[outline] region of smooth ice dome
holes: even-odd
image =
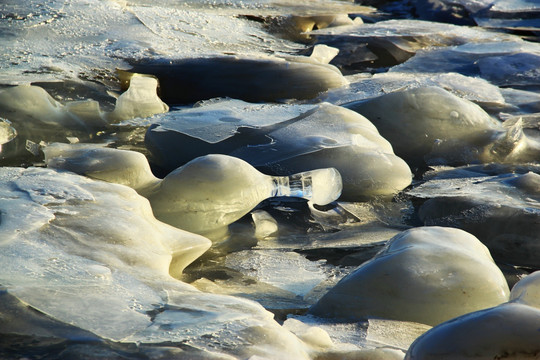
[[[252,57],[235,55],[235,56],[198,57],[187,59],[165,59],[143,62],[136,64],[123,74],[137,73],[155,76],[159,81],[162,99],[169,103],[175,103],[186,104],[219,97],[228,97],[253,102],[269,101],[273,102],[285,99],[307,99],[314,98],[320,93],[329,89],[346,85],[347,81],[338,69],[332,65],[321,63],[318,57],[313,59],[299,56],[285,59],[276,57]]]
[[[45,155],[45,163],[51,168],[68,170],[92,178],[128,186],[140,192],[159,181],[152,173],[148,162],[145,156],[141,153],[133,151],[121,150],[93,144],[72,144],[54,143],[43,147],[42,149]]]
[[[438,87],[422,87],[408,90],[395,92],[364,101],[350,103],[345,106],[358,112],[373,122],[383,137],[390,141],[396,154],[404,159],[410,164],[422,163],[427,155],[433,153],[443,161],[450,163],[457,161],[473,161],[481,158],[485,147],[493,142],[503,131],[501,124],[494,120],[479,106],[469,101],[458,97]]]
[[[515,284],[512,288],[510,295],[510,301],[520,303],[538,308],[540,310],[540,271],[536,271],[526,276]]]
[[[500,304],[508,300],[509,290],[505,278],[493,261],[486,247],[473,236],[459,229],[438,227],[419,227],[402,232],[391,239],[383,250],[372,259],[344,278],[310,309],[310,313],[318,316],[337,317],[346,320],[376,317],[435,325],[459,315]]]
[[[540,309],[517,303],[506,303],[496,307],[467,314],[438,325],[421,336],[411,345],[406,355],[405,360],[450,359],[537,359],[540,352]]]
[[[337,199],[341,192],[341,180],[338,172],[334,170],[313,171],[317,177],[327,173],[326,183],[317,180],[313,183],[311,174],[296,174],[289,177],[273,177],[263,174],[243,160],[225,155],[212,154],[197,158],[169,174],[156,187],[145,194],[150,201],[156,217],[165,222],[183,229],[213,237],[217,233],[222,233],[225,227],[245,215],[263,200],[273,196],[293,196],[320,201],[324,201],[322,205]],[[315,186],[326,185],[324,189],[316,189]]]

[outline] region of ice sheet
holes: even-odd
[[[413,73],[405,72],[387,72],[367,76],[363,74],[359,76],[352,76],[348,77],[350,82],[349,86],[336,89],[332,89],[321,95],[320,99],[339,105],[354,101],[367,99],[387,93],[420,87],[429,86],[438,86],[462,98],[472,101],[476,103],[498,107],[504,107],[506,104],[500,89],[496,86],[481,78],[465,76],[461,74],[453,72],[443,73],[427,73],[417,72]]]
[[[150,131],[172,131],[186,134],[212,144],[219,142],[234,136],[240,127],[257,128],[273,125],[292,119],[315,108],[316,105],[257,104],[248,103],[240,100],[228,99],[205,101],[193,108],[176,111],[154,117],[152,121],[156,126]]]
[[[463,45],[427,50],[420,50],[415,56],[404,63],[393,67],[389,72],[456,72],[468,76],[478,76],[487,80],[495,85],[505,85],[534,86],[538,85],[538,74],[534,66],[538,61],[540,53],[540,44],[516,40],[510,41],[475,43],[468,43]]]
[[[360,42],[364,37],[386,38],[394,37],[401,38],[417,37],[432,45],[455,45],[467,42],[478,42],[508,39],[509,37],[500,33],[496,33],[477,28],[432,22],[428,21],[399,19],[400,20],[392,20],[382,21],[372,24],[365,24],[345,26],[334,28],[327,28],[310,32],[311,35],[323,36],[343,36],[356,38]]]
[[[226,261],[227,266],[242,272],[261,281],[296,294],[300,296],[305,296],[318,284],[327,278],[321,267],[321,263],[313,262],[294,252],[287,252],[271,250],[259,250],[257,251],[246,251],[234,253],[227,256]]]

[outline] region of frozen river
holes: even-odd
[[[540,355],[540,116],[540,5],[534,0],[293,1],[261,0],[234,1],[112,0],[2,0],[0,8],[0,359],[538,359]]]

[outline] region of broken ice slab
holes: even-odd
[[[540,29],[540,4],[531,0],[498,0],[473,14],[474,21],[480,26],[487,28],[505,29],[521,31],[521,33],[526,39],[528,35],[533,39],[538,36],[536,32]]]
[[[480,77],[498,86],[511,86],[524,89],[537,87],[540,82],[537,70],[540,59],[540,45],[532,42],[526,42],[516,37],[511,40],[496,42],[468,43],[463,45],[440,48],[435,48],[418,51],[416,55],[404,63],[391,68],[390,72],[456,72],[467,76]]]
[[[309,99],[328,89],[346,85],[347,82],[336,67],[316,61],[309,61],[264,57],[255,58],[235,56],[214,57],[172,60],[168,59],[141,62],[136,64],[126,72],[120,72],[122,83],[128,82],[130,72],[155,76],[159,81],[160,96],[166,103],[183,104],[219,97],[228,97],[256,102],[265,101],[276,101],[288,99]]]
[[[431,47],[459,45],[470,42],[500,41],[511,38],[509,35],[487,31],[483,29],[466,27],[419,20],[409,20],[402,19],[382,21],[372,24],[363,24],[343,26],[312,31],[307,34],[316,37],[318,43],[325,44],[340,49],[339,53],[332,63],[346,68],[357,69],[362,69],[393,66],[404,62],[414,55],[418,50]]]
[[[173,111],[158,117],[155,125],[148,130],[145,140],[152,155],[153,162],[167,171],[171,171],[194,157],[210,153],[225,153],[245,160],[265,173],[281,176],[306,171],[324,166],[337,168],[343,179],[343,198],[356,200],[381,195],[386,196],[394,194],[408,185],[411,180],[410,170],[403,160],[394,155],[390,144],[380,136],[371,122],[356,113],[340,107],[325,103],[315,106],[252,105],[234,100],[225,100],[185,111]],[[271,116],[273,121],[262,122],[253,118]],[[278,109],[277,118],[272,117],[272,108]],[[217,122],[222,130],[215,133],[214,126]],[[201,118],[193,124],[189,123],[195,118]]]
[[[458,96],[478,104],[484,107],[490,107],[498,110],[510,111],[514,109],[508,104],[506,104],[505,99],[501,93],[501,89],[485,80],[480,78],[467,76],[457,73],[423,73],[417,72],[413,73],[388,72],[384,73],[380,73],[369,76],[363,74],[356,76],[353,75],[348,77],[350,83],[347,87],[330,90],[320,95],[319,99],[335,104],[340,105],[355,101],[362,100],[401,90],[406,90],[420,87],[433,86],[440,87]]]
[[[387,320],[370,318],[356,322],[337,322],[331,319],[318,318],[311,315],[292,315],[285,321],[283,326],[291,331],[304,341],[318,344],[322,353],[332,354],[337,358],[357,358],[353,355],[362,358],[372,356],[377,359],[401,359],[413,341],[431,327],[427,325],[412,322]]]
[[[13,128],[12,124],[9,120],[1,118],[0,119],[0,153],[1,151],[1,145],[2,145],[12,140],[17,136],[17,132],[15,128]]]
[[[179,111],[174,110],[166,114],[157,115],[152,119],[153,127],[152,132],[182,131],[191,137],[198,139],[210,144],[215,144],[233,137],[239,137],[240,133],[248,129],[256,129],[276,125],[299,116],[317,108],[317,105],[277,104],[255,104],[233,99],[214,99],[206,101],[201,101],[192,108],[186,108]],[[137,122],[126,122],[126,125],[135,124]],[[237,143],[230,146],[239,146]],[[152,144],[156,147],[160,144]]]
[[[466,230],[479,238],[490,250],[494,258],[499,262],[538,269],[540,265],[537,255],[540,249],[537,239],[540,210],[540,199],[538,191],[540,172],[537,165],[530,164],[521,166],[503,165],[491,165],[468,167],[448,170],[440,169],[424,183],[410,190],[408,194],[422,200],[415,202],[420,220],[426,225],[450,226]]]

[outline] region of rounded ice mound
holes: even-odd
[[[515,284],[512,289],[510,295],[510,301],[521,303],[540,309],[540,271],[536,271],[525,277]]]
[[[406,360],[420,360],[435,359],[439,360],[452,359],[513,359],[517,360],[532,359],[537,359],[540,352],[540,310],[536,308],[522,304],[514,303],[506,303],[496,307],[467,314],[439,325],[419,337],[410,347],[405,357]]]
[[[405,161],[396,155],[355,145],[330,148],[326,148],[316,152],[283,160],[275,165],[290,172],[299,171],[308,167],[335,167],[342,176],[343,188],[341,200],[346,201],[362,201],[376,197],[388,197],[394,195],[411,184],[412,178],[411,170]]]
[[[281,177],[274,177],[261,173],[245,161],[231,156],[216,154],[210,154],[193,160],[169,174],[153,189],[145,194],[150,201],[155,214],[158,219],[179,228],[212,237],[220,237],[226,230],[226,226],[239,219],[246,214],[262,201],[273,196],[292,196],[321,201],[323,205],[337,199],[341,192],[341,179],[336,169],[323,169]],[[316,188],[316,186],[325,186],[325,188]],[[316,181],[312,180],[315,173]]]
[[[524,174],[518,175],[514,177],[505,181],[504,182],[517,188],[529,194],[534,195],[540,194],[540,175],[530,171]]]
[[[479,106],[469,101],[458,97],[438,87],[422,87],[413,89],[386,94],[366,101],[359,101],[350,103],[343,106],[360,113],[373,122],[379,131],[392,145],[396,155],[400,156],[410,164],[418,165],[424,162],[424,158],[428,155],[433,163],[466,163],[477,159],[481,156],[485,146],[491,143],[504,132],[501,124],[492,118]]]
[[[116,149],[94,144],[75,144],[53,143],[42,148],[45,155],[45,162],[49,168],[60,169],[66,170],[90,177],[96,179],[128,186],[138,191],[154,184],[159,180],[152,173],[148,162],[145,156],[139,152]]]
[[[252,104],[237,100],[206,101],[190,109],[175,110],[155,118],[144,139],[155,165],[171,171],[199,156],[210,154],[225,154],[243,159],[264,173],[279,176],[305,172],[320,168],[335,168],[341,175],[343,184],[342,201],[359,201],[378,196],[392,196],[409,185],[412,180],[411,170],[405,161],[395,155],[390,143],[380,135],[375,126],[363,116],[351,110],[327,103],[321,103],[316,105]]]
[[[476,237],[460,229],[437,227],[419,227],[402,232],[391,239],[382,251],[369,261],[344,278],[310,309],[310,313],[318,316],[354,319],[376,317],[435,325],[457,316],[474,311],[498,305],[508,300],[509,290],[503,274],[493,261],[488,250]]]

